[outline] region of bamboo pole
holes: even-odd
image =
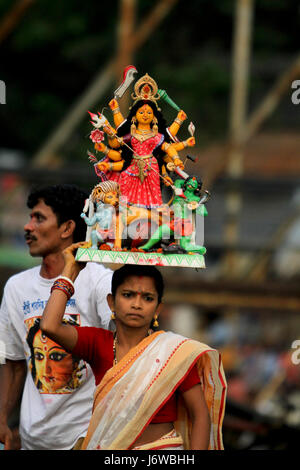
[[[230,140],[229,153],[226,172],[229,177],[237,179],[242,175],[243,169],[243,150],[241,144],[241,136],[243,135],[246,119],[247,109],[248,91],[249,62],[251,43],[253,10],[254,6],[254,0],[236,0],[236,9],[233,48],[232,83],[232,89],[230,115]],[[233,276],[237,273],[238,267],[238,254],[229,248],[236,244],[238,240],[239,232],[238,221],[242,203],[242,198],[240,192],[235,189],[230,189],[226,196],[226,210],[227,216],[224,228],[224,238],[225,246],[228,247],[223,258],[222,267],[223,275],[228,276]]]
[[[0,24],[0,45],[4,41],[9,34],[13,31],[28,9],[36,0],[18,0],[14,5],[9,12],[5,15]]]
[[[123,71],[126,66],[134,63],[134,49],[130,47],[131,38],[134,33],[135,22],[136,16],[136,0],[121,0],[120,5],[120,18],[118,30],[118,51],[117,53],[118,59],[116,67],[116,79],[117,87],[122,76]],[[122,111],[123,115],[128,108],[129,104],[129,95],[127,92],[122,98],[120,105],[121,113]]]

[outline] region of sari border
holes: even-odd
[[[198,341],[175,334],[180,339],[174,345],[161,368],[156,373],[146,388],[144,398],[140,408],[132,421],[132,426],[129,433],[126,425],[107,448],[111,450],[124,448],[134,450],[134,444],[157,413],[184,380],[194,365],[199,361],[197,369],[201,387],[207,397],[212,421],[211,442],[210,449],[223,450],[221,429],[224,415],[226,391],[226,382],[220,354],[216,349]],[[100,404],[102,399],[127,372],[138,358],[145,353],[146,348],[162,333],[169,334],[164,331],[159,331],[141,341],[138,345],[130,350],[117,365],[108,370],[95,393],[94,410]],[[175,424],[183,427],[185,437],[182,437],[184,443],[184,448],[189,448],[188,418],[181,399],[180,413]],[[162,385],[168,380],[169,367],[174,370],[174,374],[165,389],[167,394],[162,393],[163,401],[158,400]],[[91,425],[82,448],[86,448],[96,429]],[[184,350],[180,353],[182,346]],[[166,447],[171,445],[166,443]]]
[[[103,394],[107,394],[115,384],[127,371],[131,367],[135,361],[144,351],[148,346],[158,335],[164,332],[161,330],[143,339],[138,345],[133,348],[115,365],[107,371],[102,380],[96,389],[94,397],[94,401],[93,410],[97,405]]]
[[[210,351],[213,351],[213,348],[209,348],[206,350],[201,352],[193,361],[189,367],[186,372],[182,377],[176,384],[170,392],[157,408],[153,413],[147,422],[144,426],[141,431],[130,445],[128,448],[129,449],[133,446],[137,439],[139,438],[146,428],[151,422],[153,418],[170,398],[175,392],[178,387],[179,387],[186,377],[190,371],[198,361],[201,356],[206,353]],[[178,349],[182,344],[188,340],[188,338],[180,343],[172,353],[166,362],[165,366],[163,368],[152,381],[147,390],[148,391],[158,377],[169,361],[171,357]],[[199,382],[200,385],[201,379]]]

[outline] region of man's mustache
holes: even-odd
[[[29,233],[31,232],[25,232],[24,236],[25,240],[32,240],[36,241],[38,239],[33,235]]]

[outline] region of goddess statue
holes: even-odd
[[[186,116],[184,112],[180,111],[169,129],[157,103],[160,98],[156,82],[147,74],[136,82],[132,96],[134,102],[126,119],[125,120],[119,108],[118,102],[115,98],[108,103],[113,113],[116,130],[106,122],[103,128],[108,137],[108,146],[101,142],[95,144],[95,149],[105,154],[106,158],[96,164],[96,169],[105,173],[108,179],[112,179],[119,182],[120,188],[120,203],[147,209],[156,209],[162,206],[161,179],[166,186],[174,184],[168,173],[166,164],[172,163],[174,167],[183,170],[184,165],[177,152],[187,147],[195,145],[195,140],[193,136],[182,142],[176,140],[176,135]]]

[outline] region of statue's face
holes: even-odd
[[[145,104],[138,109],[136,115],[137,122],[143,124],[148,124],[150,125],[154,117],[154,114],[152,108],[147,104]]]
[[[119,196],[117,192],[118,191],[111,191],[107,193],[106,194],[104,201],[105,204],[109,204],[115,206],[118,204],[119,200]]]
[[[194,190],[192,189],[197,189],[198,185],[197,180],[194,178],[193,178],[190,180],[189,181],[186,187],[188,188],[186,189]]]

